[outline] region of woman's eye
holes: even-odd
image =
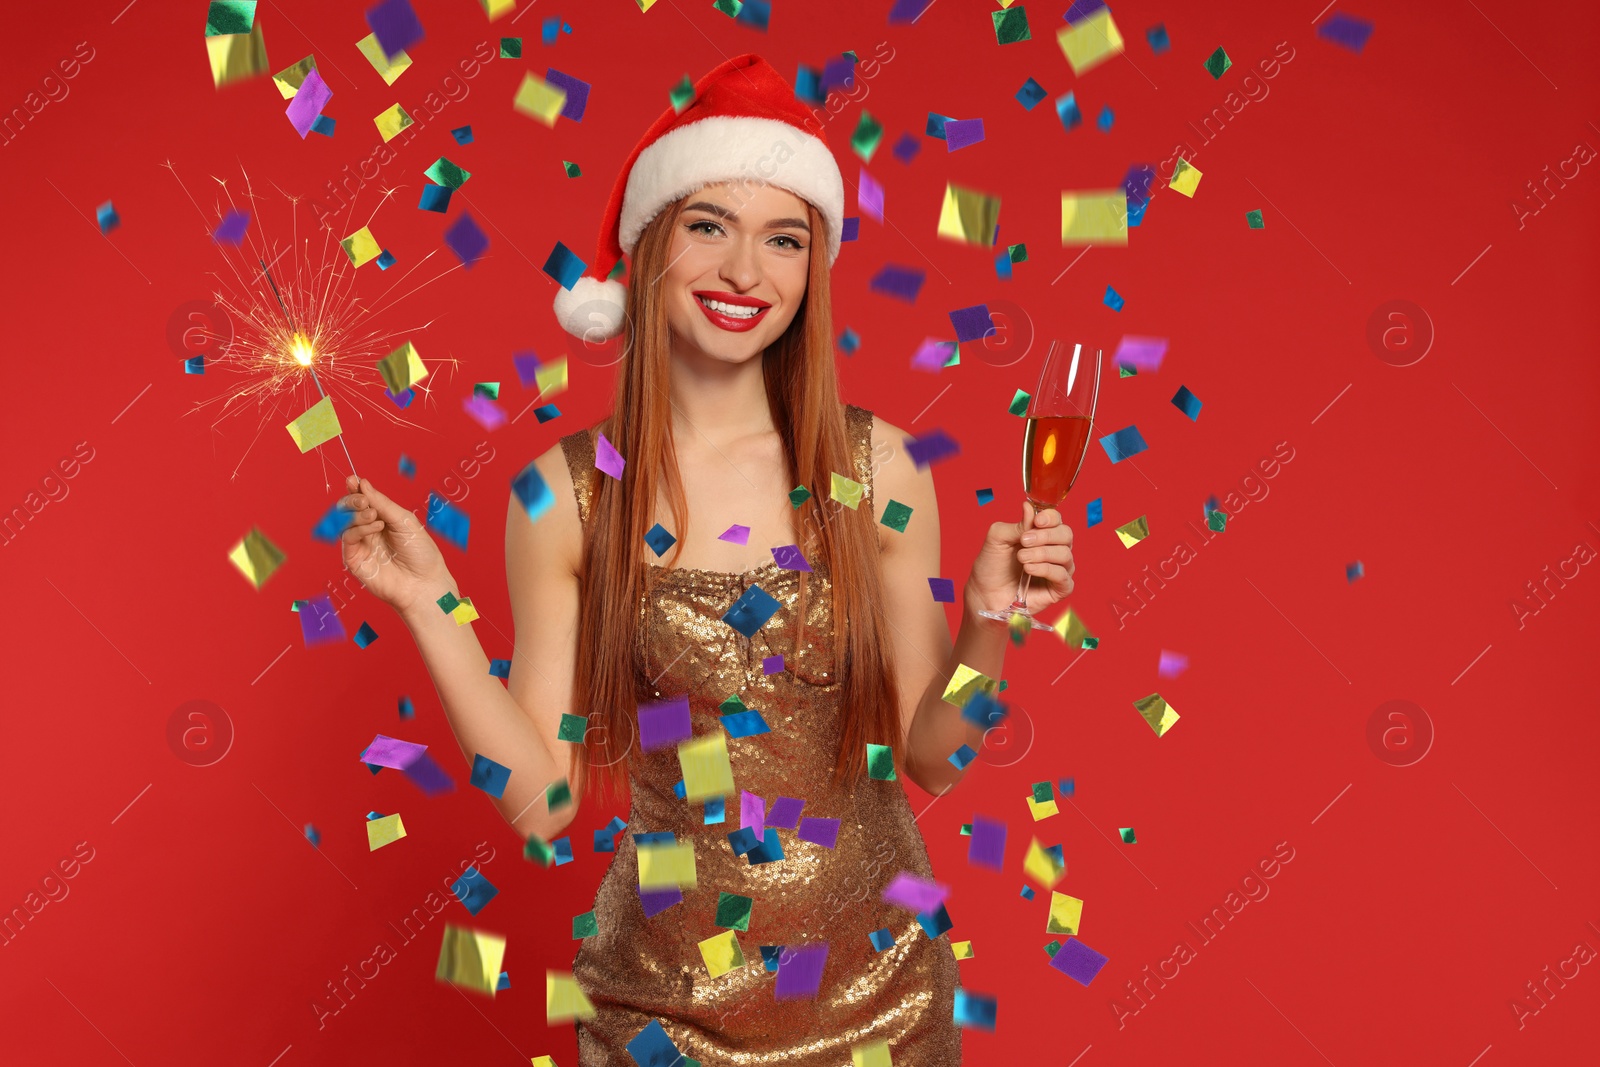
[[[804,246],[801,245],[798,240],[791,236],[787,235],[780,235],[774,240],[785,240],[790,242],[790,248],[793,250],[801,250]]]

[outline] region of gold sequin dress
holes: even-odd
[[[736,790],[763,797],[769,816],[778,796],[804,800],[801,817],[840,820],[834,848],[799,839],[796,828],[776,830],[784,858],[754,865],[735,852],[726,835],[740,828],[740,793],[726,797],[726,820],[707,826],[702,803],[678,799],[673,786],[683,777],[674,745],[645,754],[631,777],[631,812],[594,904],[599,931],[581,942],[572,973],[597,1010],[596,1017],[577,1022],[580,1067],[633,1065],[625,1045],[657,1019],[682,1054],[710,1067],[850,1067],[852,1046],[886,1039],[897,1066],[938,1067],[961,1063],[961,1033],[952,1020],[957,971],[948,933],[931,940],[911,911],[881,901],[882,889],[902,869],[932,879],[929,857],[902,784],[861,776],[846,790],[829,786],[839,737],[842,691],[830,642],[833,622],[826,560],[810,558],[806,649],[793,648],[799,573],[769,561],[742,574],[679,568],[659,570],[654,593],[641,599],[638,632],[648,670],[638,681],[641,703],[688,693],[694,736],[722,730],[718,705],[732,693],[765,718],[771,732],[727,740]],[[678,902],[647,918],[639,891],[635,834],[665,831],[694,844],[698,883]],[[816,998],[778,1000],[760,946],[798,946],[829,944]],[[721,891],[754,899],[747,930],[736,933],[746,964],[712,979],[697,944],[725,931],[715,921]],[[582,430],[561,439],[586,531],[597,477],[592,434]],[[752,583],[781,603],[779,609],[751,640],[720,619]],[[866,487],[860,506],[871,511],[871,411],[845,405],[856,479]],[[763,659],[783,653],[787,670],[764,676]],[[886,927],[894,943],[879,952],[868,936]]]

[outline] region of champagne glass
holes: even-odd
[[[1082,344],[1075,344],[1069,355],[1065,342],[1053,341],[1041,372],[1039,386],[1029,402],[1023,452],[1023,483],[1026,497],[1036,512],[1058,507],[1074,483],[1091,436],[1100,378],[1101,352],[1097,348],[1092,356],[1084,354]],[[1036,618],[1026,605],[1026,597],[1033,575],[1024,570],[1013,605],[1003,611],[981,610],[982,617],[1007,621],[1020,614],[1031,623],[1033,629],[1053,629]]]

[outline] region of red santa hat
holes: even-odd
[[[743,179],[782,188],[810,202],[826,219],[828,262],[831,267],[840,249],[844,202],[842,174],[812,112],[796,98],[793,88],[760,55],[743,54],[718,65],[695,85],[695,99],[681,112],[665,111],[643,136],[621,168],[603,218],[593,270],[606,272],[626,254],[632,254],[645,227],[665,206],[709,184]],[[567,333],[596,342],[621,334],[627,287],[600,274],[579,277],[570,288],[558,289],[554,303],[556,316]]]

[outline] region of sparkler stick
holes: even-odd
[[[293,333],[292,354],[298,363],[307,368],[320,395],[327,398],[327,395],[321,386],[314,367],[315,351],[311,343],[298,329],[280,293],[264,259],[258,259],[265,275]],[[339,439],[349,461],[352,474],[357,474],[355,465],[341,428]]]

